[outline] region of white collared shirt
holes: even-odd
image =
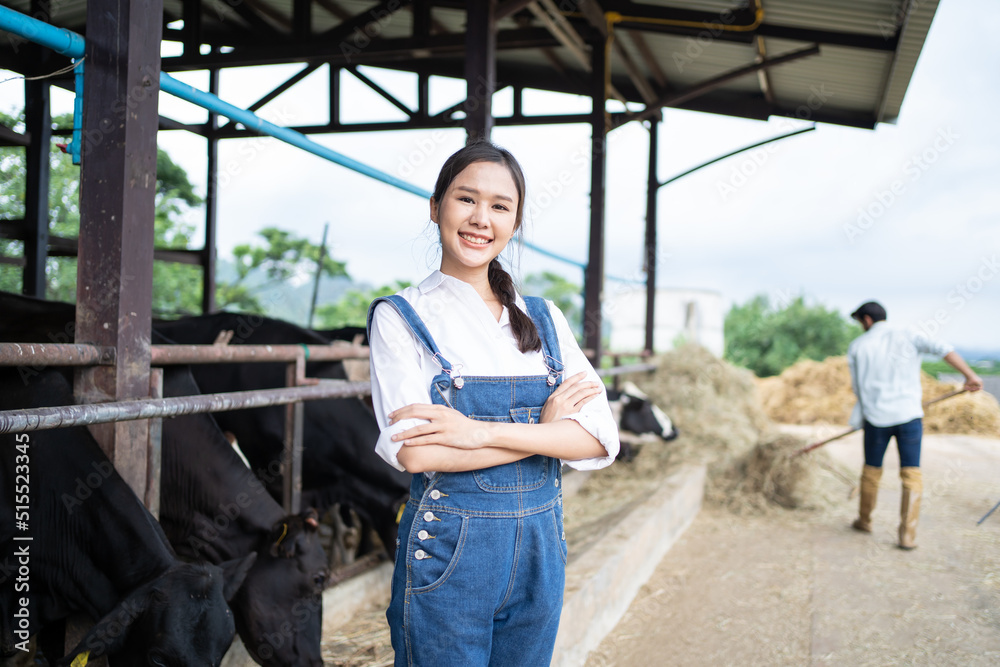
[[[953,347],[941,341],[934,341],[920,333],[890,326],[884,321],[874,322],[870,329],[850,343],[847,355],[853,389],[857,400],[850,421],[851,427],[860,428],[865,420],[874,426],[885,427],[906,423],[922,416],[921,354],[943,356],[952,351]]]
[[[437,270],[416,287],[408,287],[400,292],[422,319],[442,354],[462,376],[514,376],[545,375],[548,371],[541,352],[520,353],[510,326],[507,308],[503,308],[499,322],[472,286]],[[431,404],[430,387],[432,379],[441,372],[441,366],[414,336],[396,311],[387,305],[380,305],[374,312],[369,341],[373,406],[381,431],[375,451],[398,470],[404,469],[396,458],[402,443],[392,441],[391,436],[427,421],[411,419],[388,425],[387,415],[397,409],[416,403]],[[587,373],[586,381],[599,382],[603,394],[591,400],[578,413],[566,417],[579,423],[602,444],[608,453],[606,457],[563,462],[578,470],[598,469],[612,464],[620,448],[617,425],[612,415],[603,383],[578,345],[564,316],[551,302],[547,302],[559,340],[564,368],[564,379],[582,371]],[[517,295],[517,305],[526,312],[524,300]]]

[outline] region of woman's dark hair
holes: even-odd
[[[486,162],[501,164],[508,169],[518,193],[514,232],[517,233],[522,224],[525,194],[525,179],[520,165],[510,152],[487,141],[480,140],[470,144],[450,156],[442,167],[433,192],[434,201],[440,203],[453,180],[466,168],[473,163]],[[515,301],[516,293],[512,277],[503,268],[498,258],[494,258],[488,268],[488,278],[491,289],[502,304],[507,307],[512,331],[517,341],[521,352],[541,350],[541,343],[536,327],[528,315],[518,308]]]

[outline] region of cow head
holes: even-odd
[[[321,667],[322,595],[328,574],[325,554],[319,542],[317,514],[311,509],[299,515],[286,516],[274,525],[265,543],[258,548],[258,559],[238,593],[234,606],[236,625],[248,651],[257,662],[268,667]]]
[[[637,435],[652,434],[667,441],[675,439],[679,433],[668,416],[643,392],[631,382],[624,382],[621,391],[608,389],[608,397],[613,415],[621,430]],[[626,438],[622,438],[618,459],[631,460],[633,454],[631,444]]]
[[[232,641],[235,631],[234,619],[227,603],[240,586],[254,562],[256,553],[245,557],[224,563],[220,566],[203,563],[180,563],[152,581],[138,588],[95,624],[73,651],[55,664],[62,666],[80,664],[103,655],[109,656],[114,664],[143,664],[169,666],[216,666],[220,664]]]

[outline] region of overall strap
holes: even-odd
[[[541,342],[546,365],[552,374],[560,375],[564,369],[558,337],[546,300],[540,297],[525,296],[524,299],[528,314],[536,326]]]
[[[434,377],[431,383],[438,388],[438,393],[443,394],[452,383],[451,375],[452,365],[440,352],[433,338],[420,317],[406,299],[399,295],[392,295],[376,298],[370,305],[367,318],[367,331],[369,342],[371,338],[371,329],[374,312],[377,305],[382,302],[386,302],[396,310],[413,335],[442,367],[442,373]]]

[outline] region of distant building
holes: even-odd
[[[723,330],[724,316],[722,295],[716,291],[692,289],[664,289],[656,291],[655,307],[654,348],[656,352],[671,351],[680,340],[698,343],[720,358],[724,351],[724,335]],[[609,350],[613,352],[629,352],[642,350],[645,344],[646,291],[643,287],[624,290],[606,289],[604,306],[605,320],[611,324]]]

